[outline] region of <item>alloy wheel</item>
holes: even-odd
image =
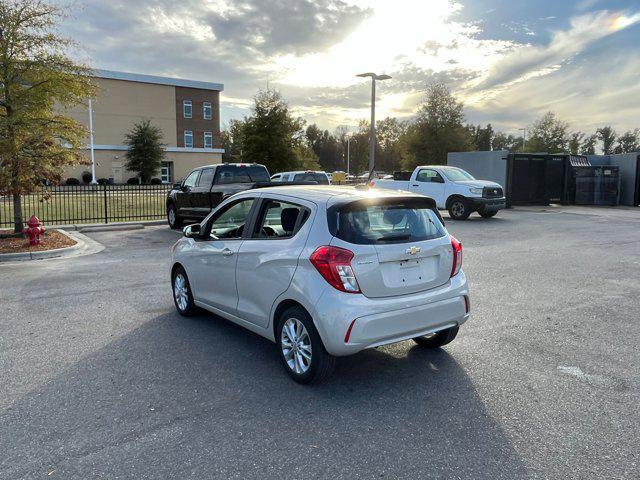
[[[181,311],[185,311],[187,308],[189,299],[188,294],[188,288],[187,284],[186,279],[182,273],[178,273],[175,278],[174,283],[174,296],[178,307]]]
[[[170,226],[174,226],[176,222],[176,216],[174,208],[169,208],[168,213],[168,219]]]
[[[283,325],[281,333],[281,347],[284,358],[289,368],[297,374],[303,374],[307,372],[311,365],[312,359],[312,354],[311,339],[307,330],[302,322],[294,318],[289,318]]]

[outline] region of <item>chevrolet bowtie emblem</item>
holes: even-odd
[[[414,255],[420,252],[421,250],[421,248],[419,247],[413,246],[409,248],[406,251],[407,254]]]

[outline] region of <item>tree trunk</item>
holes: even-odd
[[[13,195],[14,219],[14,233],[20,233],[24,230],[22,207],[21,200],[21,196],[17,194]]]

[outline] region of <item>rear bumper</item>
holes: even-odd
[[[470,316],[466,311],[465,296],[469,297],[464,271],[460,273],[444,285],[435,289],[415,294],[384,298],[368,298],[363,295],[342,293],[330,287],[325,291],[316,304],[313,317],[326,349],[331,355],[342,356],[353,354],[365,349],[406,340],[454,326],[463,324]],[[353,322],[348,342],[345,342],[346,333]]]
[[[474,210],[482,209],[489,210],[498,210],[506,208],[506,197],[501,197],[499,198],[468,198],[468,200],[471,204]]]

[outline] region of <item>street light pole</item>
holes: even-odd
[[[93,123],[93,118],[92,101],[93,100],[89,99],[89,106],[88,104],[89,112],[89,125],[90,145],[90,149],[92,172],[92,176],[91,185],[97,185],[95,166],[94,146]]]
[[[375,154],[376,138],[375,115],[376,84],[376,80],[386,80],[392,78],[388,75],[378,75],[369,71],[368,73],[359,74],[358,77],[371,77],[372,81],[371,100],[371,114],[370,137],[369,173],[368,179],[371,180],[375,166]]]
[[[347,175],[349,175],[350,171],[349,172],[350,166],[350,143],[351,137],[349,136],[347,136]]]

